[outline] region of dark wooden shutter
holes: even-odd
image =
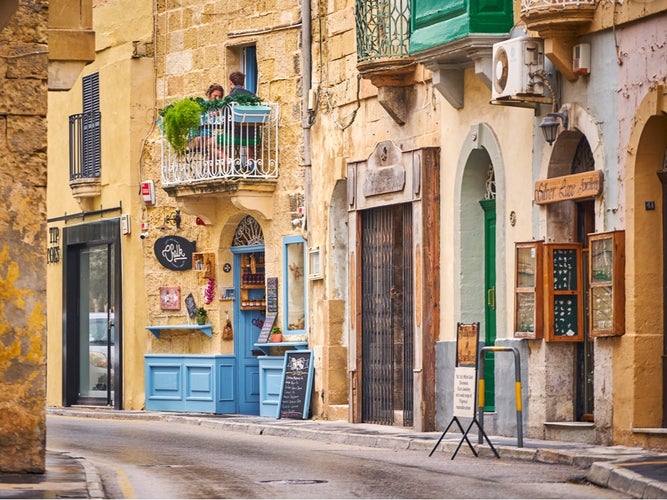
[[[83,77],[82,82],[83,95],[82,138],[83,142],[82,171],[82,176],[89,178],[100,177],[101,163],[101,117],[99,103],[99,73],[93,73],[93,74]]]

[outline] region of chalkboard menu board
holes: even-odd
[[[266,295],[267,313],[278,313],[278,277],[268,277],[266,280]]]
[[[308,419],[310,400],[314,370],[312,362],[313,350],[292,350],[285,352],[282,384],[280,393],[278,418]]]

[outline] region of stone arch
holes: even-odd
[[[569,129],[560,133],[553,147],[545,146],[542,150],[541,172],[539,177],[543,179],[557,177],[571,174],[572,163],[580,141],[585,138],[591,151],[595,170],[604,170],[609,178],[615,173],[605,169],[604,153],[600,130],[594,117],[589,113],[587,109],[577,104],[569,104],[564,106],[567,110],[569,118]],[[542,237],[547,241],[571,241],[570,237],[563,236],[562,220],[573,220],[574,202],[558,203],[558,208],[546,206],[541,209],[539,218]],[[611,179],[607,179],[603,184],[603,193],[595,199],[595,226],[598,231],[604,231],[607,226],[604,215],[606,202],[614,202],[618,196],[618,185]]]
[[[657,172],[665,167],[667,155],[667,91],[664,86],[659,85],[651,88],[638,106],[628,142],[625,174],[626,184],[626,322],[625,335],[619,339],[619,345],[614,358],[616,389],[614,393],[615,431],[627,435],[614,438],[632,438],[632,427],[662,427],[660,405],[664,406],[665,392],[659,375],[664,369],[661,365],[664,326],[663,309],[663,265],[666,248],[662,248],[664,221],[662,215],[664,211],[661,187]],[[646,210],[646,201],[655,201],[655,210]]]
[[[483,294],[474,299],[465,296],[467,290],[484,283],[483,272],[479,263],[483,255],[483,245],[479,245],[479,234],[464,237],[468,228],[482,227],[483,223],[481,210],[475,210],[475,214],[465,213],[464,206],[467,202],[476,204],[483,197],[487,171],[490,163],[495,174],[497,223],[496,228],[496,270],[505,269],[505,221],[506,201],[505,170],[498,139],[489,125],[482,123],[471,127],[464,141],[459,156],[455,181],[454,200],[455,213],[460,213],[460,217],[455,218],[453,236],[457,241],[453,241],[454,255],[454,311],[462,322],[479,320],[472,317],[480,311],[483,316]],[[506,336],[503,331],[505,325],[507,286],[504,272],[496,272],[496,294],[498,338]],[[470,258],[463,259],[464,255]]]

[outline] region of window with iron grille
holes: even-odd
[[[83,97],[83,113],[69,116],[69,132],[70,156],[69,160],[70,170],[70,181],[83,178],[99,178],[101,167],[101,114],[99,110],[99,74],[95,73],[82,78]]]

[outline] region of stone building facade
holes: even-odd
[[[46,238],[44,227],[46,184],[46,135],[47,43],[45,33],[48,11],[45,5],[35,11],[22,2],[8,17],[8,22],[0,32],[0,71],[2,82],[0,97],[0,151],[4,160],[0,178],[5,204],[0,216],[2,239],[0,270],[3,294],[2,303],[0,346],[0,411],[3,416],[0,422],[0,471],[41,472],[44,467],[45,433],[45,330],[46,318],[45,295],[46,290],[44,249]]]
[[[219,1],[163,4],[128,21],[133,35],[107,30],[97,45],[97,62],[83,78],[98,70],[103,78],[102,121],[118,135],[103,136],[103,171],[98,193],[77,189],[80,196],[48,205],[54,227],[70,226],[59,218],[79,205],[114,226],[113,240],[123,257],[112,311],[116,336],[113,401],[109,382],[97,386],[116,407],[275,415],[275,395],[260,392],[275,382],[277,363],[285,349],[311,349],[316,372],[310,401],[311,417],[410,426],[418,432],[444,428],[454,415],[452,400],[461,326],[475,325],[480,343],[519,353],[524,430],[529,437],[664,447],[664,383],[654,373],[667,373],[658,355],[665,344],[660,279],[665,263],[651,254],[663,232],[665,124],[664,0],[644,7],[588,3],[498,2],[491,13],[474,5],[453,15],[437,1],[414,1],[384,18],[369,1],[307,2],[226,5]],[[163,137],[168,120],[158,112],[219,82],[229,92],[228,74],[237,70],[247,73],[247,85],[263,99],[269,119],[247,128],[209,115],[198,131],[213,128],[218,148],[203,152],[193,141],[180,154]],[[500,352],[485,359],[484,425],[488,432],[511,436],[517,432],[513,356]],[[507,41],[527,51],[519,63],[530,91],[503,92],[503,63],[496,48]],[[51,265],[49,307],[67,313],[66,267]],[[71,333],[48,320],[55,332],[48,352],[67,366],[61,350]],[[53,115],[62,120],[78,105],[78,94],[63,97]],[[100,27],[123,14],[102,3],[95,10]],[[62,393],[67,382],[48,387],[52,404],[72,404]],[[233,142],[228,138],[243,130],[261,131],[261,140]],[[282,343],[264,342],[273,325],[284,331]],[[192,315],[201,306],[209,323],[197,326]],[[571,273],[572,282],[555,284],[557,270]],[[610,257],[611,275],[601,268],[598,254]],[[64,169],[65,148],[55,146],[60,170]],[[71,229],[72,252],[85,242]],[[129,93],[119,78],[124,71],[132,75]],[[549,124],[557,126],[549,143],[542,134]],[[191,259],[183,268],[164,257]],[[196,387],[198,394],[186,394],[180,387]],[[133,231],[122,229],[127,214]],[[398,33],[389,44],[381,36]],[[118,130],[129,123],[131,135]],[[590,49],[591,61],[580,59]]]
[[[3,246],[0,250],[0,280],[2,284],[2,302],[0,351],[0,470],[14,472],[43,472],[45,463],[46,331],[47,308],[46,303],[45,252],[47,237],[45,228],[47,168],[47,88],[66,88],[72,77],[94,56],[89,49],[94,35],[90,28],[91,4],[87,2],[51,1],[14,1],[2,2],[0,9],[0,125],[0,151],[3,160],[0,184],[3,192],[4,208],[0,214]],[[62,19],[57,12],[68,11],[68,16]]]

